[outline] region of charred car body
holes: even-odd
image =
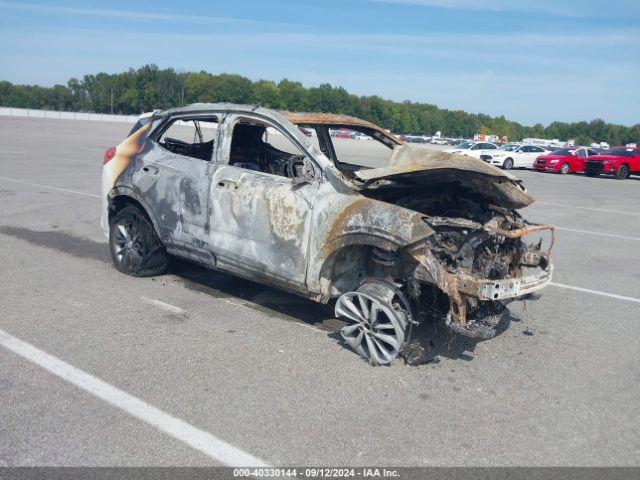
[[[553,227],[527,223],[516,210],[534,202],[518,179],[511,175],[474,158],[408,146],[374,124],[349,116],[282,112],[251,106],[224,104],[198,104],[144,115],[121,144],[105,152],[103,175],[104,208],[102,226],[108,236],[114,265],[122,272],[137,276],[161,274],[172,254],[243,277],[291,291],[321,303],[335,302],[335,313],[349,322],[341,334],[349,346],[376,365],[391,363],[406,343],[412,327],[438,312],[454,332],[472,337],[491,338],[496,325],[484,317],[498,304],[538,291],[551,281]],[[345,128],[370,136],[378,142],[352,142],[359,149],[375,143],[389,154],[384,167],[364,167],[341,157],[329,130]],[[540,242],[525,242],[527,235],[545,231],[551,235],[550,246],[544,250]],[[309,137],[300,128],[313,133]]]

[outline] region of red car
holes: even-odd
[[[599,154],[596,150],[585,148],[587,147],[564,147],[556,150],[546,155],[542,155],[537,158],[533,165],[536,170],[541,171],[560,173],[562,174],[584,172],[585,161],[592,156]]]
[[[636,147],[627,147],[622,146],[618,147],[613,147],[608,153],[591,156],[585,164],[585,174],[588,176],[595,176],[601,174],[606,174],[613,175],[619,179],[626,179],[632,174],[640,174],[640,148]]]

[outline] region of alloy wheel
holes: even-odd
[[[117,262],[125,269],[131,271],[137,270],[141,265],[145,255],[145,251],[139,228],[131,220],[122,220],[117,222],[114,226],[116,228],[114,238],[114,255]]]
[[[378,296],[373,292],[355,291],[345,293],[338,298],[335,309],[336,316],[344,318],[351,322],[341,330],[341,334],[345,341],[354,351],[374,364],[381,365],[389,364],[396,358],[404,344],[406,335],[406,319],[403,312],[398,312],[385,300],[383,295]],[[382,286],[376,284],[377,289]]]

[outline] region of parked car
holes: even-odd
[[[462,141],[456,145],[452,148],[447,149],[443,150],[448,153],[452,153],[464,155],[469,156],[480,159],[480,156],[484,153],[483,150],[494,150],[498,149],[497,145],[489,142]]]
[[[538,156],[548,153],[543,147],[534,145],[522,145],[513,143],[503,145],[497,150],[487,152],[483,152],[480,158],[488,163],[501,166],[503,169],[508,170],[512,168],[533,168],[534,161]]]
[[[356,140],[372,140],[372,138],[371,137],[360,132],[355,132],[352,138]]]
[[[349,139],[353,138],[353,132],[345,128],[344,129],[340,129],[332,131],[332,136],[336,138]]]
[[[102,178],[103,224],[115,269],[133,276],[162,275],[172,255],[282,289],[321,303],[335,302],[335,314],[348,322],[341,332],[346,345],[373,364],[390,364],[408,342],[413,326],[430,319],[441,321],[455,333],[482,339],[492,338],[503,308],[502,303],[544,288],[552,279],[551,246],[544,248],[537,241],[538,232],[553,234],[553,227],[528,223],[517,210],[534,202],[519,180],[482,161],[408,145],[383,129],[367,121],[341,115],[281,112],[253,106],[222,104],[199,104],[153,113],[139,119],[123,142],[104,153]],[[376,168],[362,167],[337,156],[330,130],[346,128],[368,135],[388,154],[388,165]],[[315,131],[316,145],[297,126]],[[367,145],[359,153],[365,162],[374,145]],[[281,135],[264,136],[267,128],[278,130]],[[202,122],[218,127],[202,129]]]
[[[595,176],[601,174],[613,175],[619,179],[626,179],[632,174],[640,174],[640,148],[619,146],[613,148],[605,153],[600,153],[589,157],[585,164],[585,174],[588,176]]]
[[[591,155],[598,155],[596,150],[584,147],[565,147],[557,149],[550,153],[537,157],[533,165],[536,170],[541,171],[558,173],[562,174],[583,172],[586,159]]]

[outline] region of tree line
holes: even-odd
[[[376,96],[360,96],[349,93],[343,88],[325,84],[314,87],[304,87],[301,83],[285,79],[278,82],[263,80],[253,81],[243,76],[225,73],[216,75],[206,72],[179,72],[171,68],[161,69],[154,65],[148,65],[115,74],[100,73],[93,75],[85,75],[82,79],[72,78],[66,84],[49,87],[13,84],[7,81],[0,81],[0,106],[21,108],[125,114],[137,114],[155,109],[164,109],[199,102],[226,102],[256,104],[266,107],[285,110],[341,113],[366,119],[393,131],[406,134],[433,135],[437,130],[450,137],[472,137],[475,133],[486,132],[515,140],[531,137],[541,138],[576,139],[578,144],[605,141],[613,145],[640,143],[640,123],[630,127],[607,123],[599,119],[588,122],[554,122],[545,127],[541,124],[526,126],[507,120],[504,116],[494,117],[483,114],[472,114],[459,110],[442,109],[431,104],[406,101],[396,102]]]

